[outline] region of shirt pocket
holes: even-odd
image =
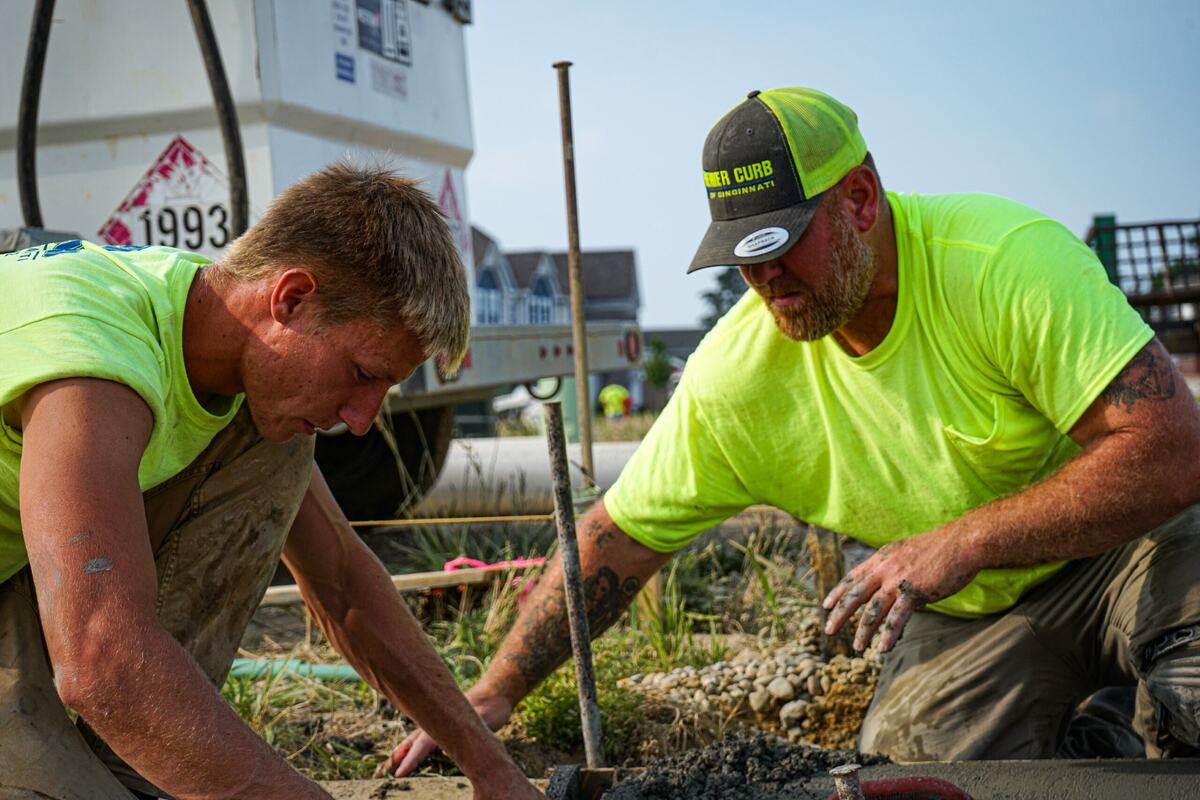
[[[992,427],[982,435],[973,435],[950,425],[943,426],[944,434],[960,457],[959,467],[970,472],[997,496],[1011,495],[1036,480],[1056,451],[1059,434],[1045,418],[1019,400],[998,395],[992,395]]]

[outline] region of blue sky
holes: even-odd
[[[700,171],[700,149],[711,125],[751,89],[803,84],[824,90],[854,108],[887,189],[918,192],[987,191],[1007,196],[1046,212],[1082,236],[1095,212],[1115,212],[1122,222],[1199,217],[1200,208],[1200,2],[1107,2],[866,2],[855,4],[793,2],[580,2],[576,0],[478,1],[467,37],[476,150],[467,174],[470,215],[507,249],[565,249],[566,233],[555,61],[570,60],[581,242],[585,249],[633,247],[639,256],[643,328],[686,326],[697,323],[713,273],[683,274],[709,220]]]

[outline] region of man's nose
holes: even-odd
[[[757,287],[765,285],[779,276],[783,270],[782,265],[778,259],[773,259],[762,263],[742,266],[741,269],[744,280],[753,287]]]
[[[349,428],[353,434],[361,436],[368,432],[378,413],[387,391],[386,387],[382,389],[369,388],[356,393],[347,400],[339,411],[340,418]]]

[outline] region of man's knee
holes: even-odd
[[[1149,645],[1146,657],[1147,665],[1142,679],[1153,705],[1159,738],[1164,734],[1189,748],[1200,748],[1200,625],[1192,625],[1174,630]]]

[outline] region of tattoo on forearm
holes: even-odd
[[[521,650],[511,656],[529,688],[536,685],[568,657],[571,648],[569,622],[562,593],[557,592],[545,599],[530,617]],[[643,581],[633,575],[622,580],[609,566],[602,566],[584,580],[584,595],[588,611],[589,633],[594,638],[614,623],[640,590]]]
[[[1154,400],[1165,400],[1174,397],[1176,390],[1175,380],[1169,357],[1164,356],[1160,346],[1155,341],[1139,352],[1108,386],[1101,395],[1108,406],[1123,406],[1126,411],[1130,411],[1136,402],[1143,399]]]
[[[608,544],[613,540],[616,530],[613,525],[603,523],[593,519],[583,524],[579,532],[580,538],[585,538],[594,539],[597,547],[602,547]]]

